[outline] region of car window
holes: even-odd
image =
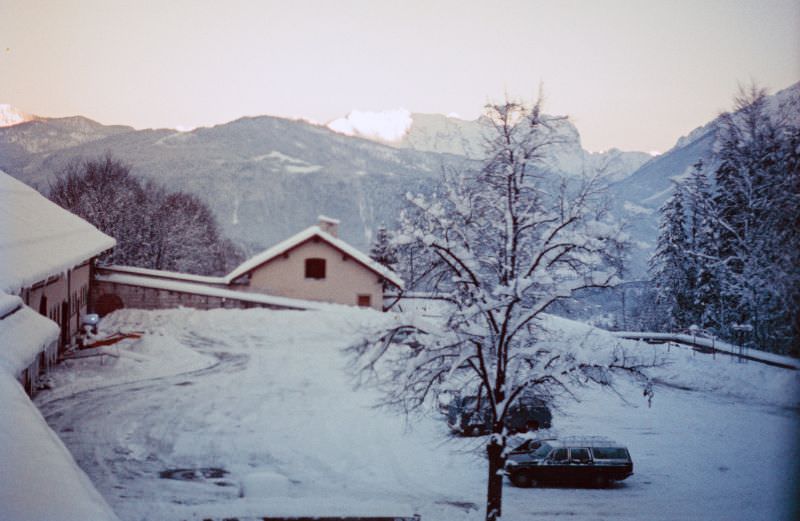
[[[551,459],[558,462],[567,461],[568,459],[568,452],[566,448],[561,448],[554,451]]]
[[[571,462],[583,463],[587,463],[591,460],[588,448],[570,448],[571,458]]]
[[[526,452],[530,450],[531,440],[528,440],[523,443],[514,449],[514,452]]]
[[[628,459],[628,453],[626,449],[621,447],[595,447],[593,449],[594,457],[597,459]]]
[[[533,456],[539,458],[543,458],[547,456],[552,449],[552,446],[546,443],[542,443],[540,447],[533,452]]]

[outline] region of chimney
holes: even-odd
[[[333,236],[334,237],[338,237],[338,226],[341,221],[322,215],[318,216],[318,225],[321,230]]]

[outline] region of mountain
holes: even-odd
[[[403,205],[406,192],[430,192],[441,169],[477,166],[488,120],[470,121],[439,115],[393,111],[384,114],[361,113],[329,125],[338,130],[309,123],[266,116],[244,118],[225,124],[183,132],[167,129],[136,130],[125,126],[106,126],[82,117],[36,119],[0,129],[0,169],[45,192],[54,175],[73,159],[97,157],[109,153],[131,164],[135,173],[157,180],[169,188],[196,193],[210,204],[226,234],[251,252],[272,245],[312,223],[320,213],[341,219],[340,236],[366,251],[379,224],[392,225]],[[633,244],[628,279],[643,278],[657,236],[658,210],[671,192],[671,179],[684,175],[699,158],[709,162],[716,139],[717,119],[691,132],[666,153],[655,158],[643,153],[614,150],[593,154],[581,148],[579,131],[566,120],[552,118],[553,134],[561,140],[546,157],[549,168],[577,177],[601,169],[612,181],[610,192],[613,213],[627,221]],[[800,83],[769,98],[777,111],[789,118],[798,116]]]
[[[129,127],[107,127],[83,118],[41,119],[0,130],[0,168],[31,185],[44,190],[57,172],[73,159],[97,157],[109,153],[133,166],[134,173],[156,180],[168,187],[198,194],[208,202],[228,236],[252,251],[272,245],[314,222],[320,213],[341,219],[340,233],[344,239],[365,250],[369,247],[373,231],[383,222],[390,224],[396,219],[407,192],[428,192],[434,178],[443,167],[461,167],[467,160],[463,157],[393,148],[365,140],[343,136],[321,126],[273,117],[262,116],[241,119],[222,125],[185,132],[166,129],[135,130]]]
[[[36,119],[36,116],[23,112],[7,104],[0,104],[0,127],[6,127],[29,121]]]
[[[377,112],[355,111],[328,124],[328,128],[343,134],[368,139],[394,147],[458,155],[478,160],[485,156],[486,135],[491,132],[491,122],[484,117],[473,120],[465,120],[452,116],[411,113],[403,109]],[[545,162],[549,169],[575,176],[580,176],[599,171],[606,175],[609,181],[616,181],[624,178],[651,159],[652,155],[642,152],[627,152],[615,149],[604,152],[588,152],[582,148],[580,135],[576,127],[566,119],[549,117],[548,121],[552,129],[552,134],[557,144],[551,147]]]

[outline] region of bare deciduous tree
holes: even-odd
[[[613,285],[620,270],[624,235],[608,214],[603,189],[596,176],[577,179],[563,179],[542,169],[543,152],[559,138],[552,128],[553,119],[541,115],[541,101],[531,106],[516,101],[488,105],[486,115],[493,123],[493,131],[487,140],[487,158],[479,171],[463,173],[446,172],[434,196],[411,196],[394,241],[415,263],[413,279],[406,282],[409,289],[422,289],[445,301],[442,332],[417,335],[417,348],[403,347],[386,341],[386,330],[375,335],[382,339],[353,347],[360,374],[385,390],[387,403],[408,411],[420,408],[441,393],[457,390],[466,395],[480,396],[491,419],[491,433],[487,442],[488,468],[486,520],[500,518],[507,432],[503,422],[520,397],[533,395],[551,403],[553,397],[590,382],[606,385],[611,383],[611,373],[618,370],[644,377],[640,369],[646,364],[611,346],[572,345],[546,341],[542,323],[543,314],[556,302],[569,297],[578,289]]]
[[[239,249],[221,235],[216,219],[205,202],[195,195],[179,192],[169,192],[155,182],[141,180],[131,173],[131,167],[109,155],[98,159],[77,160],[70,163],[62,170],[50,188],[50,199],[93,224],[102,231],[117,239],[117,246],[102,258],[103,262],[202,274],[223,274],[240,262],[242,256]]]

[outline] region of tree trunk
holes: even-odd
[[[500,440],[501,436],[493,433],[487,446],[488,464],[488,483],[486,507],[486,521],[495,521],[501,517],[501,509],[503,485],[503,476],[502,472],[504,465],[504,445]]]

